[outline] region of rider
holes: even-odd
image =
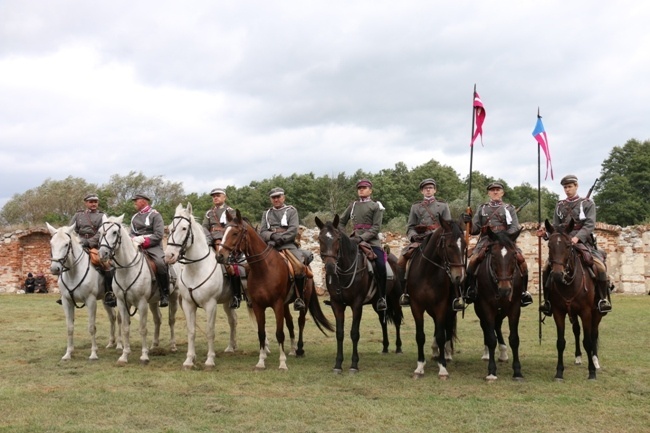
[[[480,205],[475,215],[467,214],[462,215],[465,222],[471,222],[471,234],[476,235],[480,233],[479,239],[468,261],[467,267],[466,290],[465,295],[469,304],[476,298],[475,273],[477,268],[484,258],[489,242],[489,238],[486,233],[488,227],[494,232],[506,231],[510,235],[520,230],[517,214],[514,206],[503,202],[504,188],[502,182],[492,182],[487,187],[490,202]],[[524,284],[520,304],[524,307],[533,303],[532,295],[527,291],[528,275],[527,265],[521,250],[517,247],[516,258]],[[453,307],[457,312],[465,308],[465,299],[456,297],[453,302]]]
[[[100,239],[99,229],[102,223],[104,213],[98,209],[98,204],[99,198],[94,192],[83,197],[86,209],[78,210],[73,216],[70,222],[70,226],[74,225],[74,230],[79,237],[82,245],[86,250],[99,248],[99,237]],[[116,306],[116,299],[112,289],[112,283],[114,275],[114,271],[109,264],[107,269],[102,266],[98,267],[98,272],[103,276],[105,293],[103,303],[111,308]],[[56,302],[61,304],[61,298]]]
[[[598,271],[596,279],[596,286],[597,308],[602,313],[609,312],[613,309],[608,298],[609,286],[604,254],[596,248],[593,232],[595,227],[596,217],[596,206],[591,199],[578,197],[578,178],[574,175],[567,175],[560,180],[567,199],[558,201],[554,214],[553,225],[568,224],[572,218],[575,222],[574,229],[570,234],[572,243],[578,248],[587,248]],[[549,279],[551,268],[550,262],[547,262],[543,272],[543,290],[544,302],[539,311],[548,316],[552,314],[546,283]],[[538,237],[548,238],[544,227],[540,227],[537,232]]]
[[[226,204],[227,196],[226,192],[224,188],[213,188],[210,192],[214,206],[205,213],[202,223],[209,244],[215,248],[221,243],[227,221],[227,213],[234,217],[236,211]],[[235,309],[239,308],[241,300],[241,279],[239,275],[239,267],[235,265],[231,267],[234,275],[228,274],[233,296],[229,307]]]
[[[169,284],[168,267],[164,260],[164,252],[162,246],[165,226],[161,214],[150,206],[151,199],[147,196],[143,194],[136,194],[132,199],[137,213],[133,215],[131,220],[130,233],[133,242],[136,247],[140,247],[154,262],[156,270],[156,280],[159,287],[160,295],[160,307],[167,307],[169,300]]]
[[[307,267],[310,254],[299,249],[296,244],[296,239],[299,229],[299,219],[298,212],[295,207],[285,204],[285,192],[282,188],[276,187],[270,190],[269,195],[272,205],[272,207],[266,210],[262,216],[260,228],[260,235],[267,244],[279,251],[287,251],[292,257],[287,254],[287,258],[292,264],[294,271],[294,277],[297,290],[297,296],[294,302],[294,310],[305,310],[305,303],[303,299],[304,293],[305,278],[307,275]]]
[[[451,220],[451,214],[447,203],[435,197],[437,190],[437,185],[434,179],[426,178],[418,185],[423,196],[423,200],[414,203],[411,207],[408,220],[407,237],[411,243],[404,249],[397,263],[401,275],[405,275],[407,263],[414,251],[422,243],[424,239],[440,225],[440,219],[447,220]],[[404,293],[400,299],[400,305],[409,305],[409,296],[404,285]]]
[[[384,206],[378,201],[371,200],[372,188],[372,184],[370,180],[366,179],[361,179],[356,183],[357,192],[359,199],[350,204],[340,219],[340,226],[345,227],[349,220],[353,221],[353,226],[354,230],[350,239],[358,244],[362,242],[369,244],[376,255],[374,262],[375,266],[375,273],[379,294],[379,299],[376,306],[378,311],[384,311],[387,309],[386,296],[386,281],[387,277],[386,266],[386,256],[381,247],[379,237],[383,216]]]

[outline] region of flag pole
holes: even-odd
[[[473,153],[473,145],[475,122],[475,113],[474,100],[476,96],[476,85],[475,83],[472,95],[472,123],[470,139],[470,165],[469,170],[468,193],[468,199],[466,211],[467,214],[471,214],[471,197],[472,187]],[[465,239],[467,247],[469,247],[470,229],[471,222],[465,222]],[[467,263],[468,253],[468,248],[466,248],[465,253],[465,263]]]
[[[542,304],[543,283],[542,278],[542,238],[538,236],[538,278],[539,282],[538,295],[538,302],[541,307]],[[538,178],[538,229],[541,228],[541,145],[538,144],[537,148]],[[541,346],[542,340],[542,313],[538,308],[538,333],[539,343]],[[540,110],[538,106],[537,118],[540,119]]]

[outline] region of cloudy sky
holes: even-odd
[[[531,134],[539,106],[549,138],[556,180],[541,183],[560,194],[559,177],[574,172],[583,182],[583,194],[600,172],[601,164],[614,146],[623,146],[629,138],[649,139],[650,3],[639,1],[442,1],[438,0],[364,1],[214,1],[131,1],[0,0],[0,206],[15,194],[41,185],[45,179],[63,179],[70,175],[103,185],[112,174],[126,175],[133,170],[183,183],[186,192],[206,192],[216,186],[240,186],[278,174],[307,173],[322,175],[352,174],[358,169],[375,172],[403,161],[410,169],[434,158],[466,177],[469,171],[473,85],[485,103],[484,147],[474,147],[474,169],[517,185],[526,182],[537,185],[537,146]]]

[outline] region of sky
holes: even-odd
[[[372,174],[403,161],[410,170],[433,159],[456,170],[462,178],[469,174],[474,84],[486,109],[483,143],[473,147],[472,169],[505,180],[510,185],[537,184],[538,146],[532,135],[539,107],[547,133],[555,179],[545,179],[545,160],[542,154],[542,186],[562,195],[559,179],[569,173],[579,176],[583,195],[600,173],[601,165],[615,146],[622,146],[630,139],[649,140],[650,3],[637,1],[444,1],[434,0],[192,1],[129,1],[0,0],[0,205],[49,179],[62,180],[71,175],[99,185],[107,183],[112,175],[134,171],[182,183],[186,192],[205,193],[218,186],[242,186],[278,175],[313,173],[317,176],[353,175],[359,168]]]

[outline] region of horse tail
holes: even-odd
[[[309,298],[309,303],[308,307],[309,311],[315,322],[317,326],[322,333],[327,336],[324,329],[325,329],[331,332],[335,332],[335,329],[333,325],[324,314],[321,308],[317,293],[316,294],[315,286],[312,285],[312,289]]]

